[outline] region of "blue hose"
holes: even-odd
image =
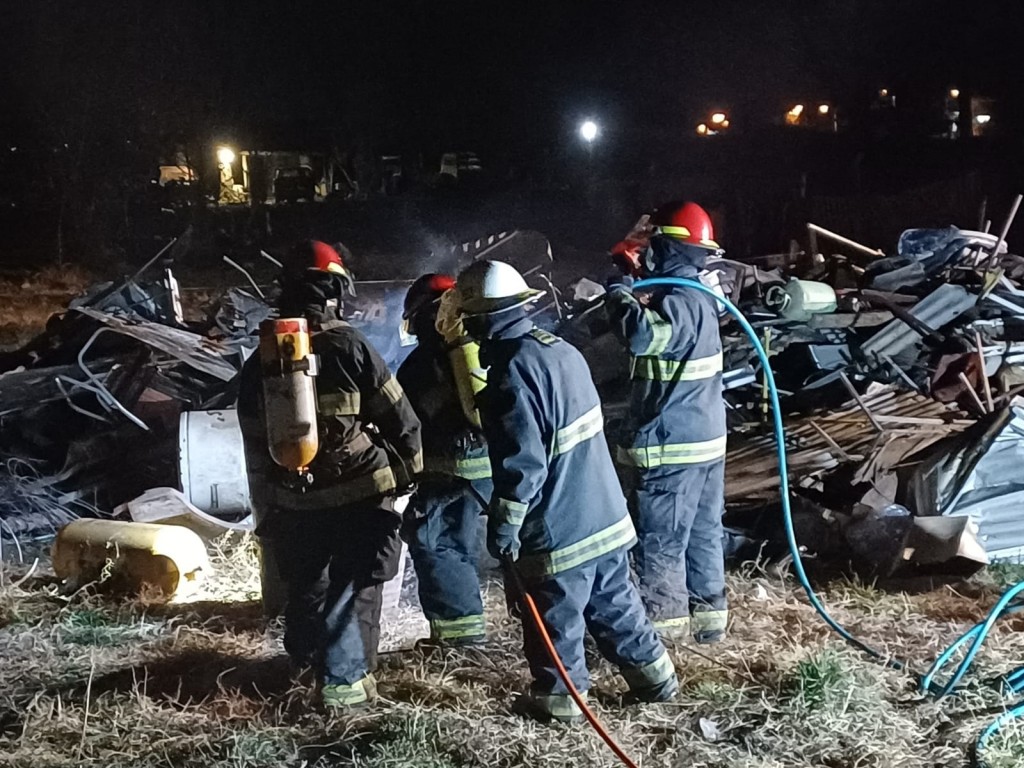
[[[964,633],[941,654],[920,681],[920,691],[933,693],[940,698],[952,693],[973,664],[976,655],[998,619],[1024,610],[1024,603],[1012,601],[1024,590],[1024,581],[1008,589],[990,611],[985,620]],[[975,753],[977,765],[986,766],[982,754],[990,738],[1006,724],[1024,715],[1024,701],[1002,714],[983,731],[976,742]],[[968,642],[972,643],[966,654],[946,683],[940,686],[934,682],[934,677],[949,661],[956,652]],[[1013,696],[1024,692],[1024,667],[1019,667],[1002,677],[1002,685],[1005,694]]]
[[[905,669],[904,663],[891,658],[855,637],[828,613],[808,579],[796,538],[792,512],[788,477],[784,427],[778,393],[768,356],[754,329],[735,305],[698,281],[686,278],[661,277],[641,280],[632,286],[637,289],[660,286],[680,287],[693,289],[710,296],[722,305],[739,324],[749,338],[761,364],[767,385],[772,407],[773,424],[780,469],[780,485],[782,512],[788,547],[792,556],[794,572],[812,607],[830,627],[850,644],[895,669]],[[992,627],[999,617],[1024,609],[1024,603],[1014,604],[1013,599],[1024,590],[1024,581],[1006,592],[989,613],[987,619],[962,635],[940,656],[920,681],[921,690],[935,692],[941,697],[951,692],[965,675]],[[989,739],[1007,723],[1016,718],[1024,716],[1024,702],[1001,715],[983,731],[976,744],[976,753],[981,753]],[[934,676],[949,660],[958,649],[968,642],[973,642],[963,660],[945,685],[938,687],[933,682]],[[1013,694],[1024,690],[1024,666],[1008,674],[1004,679],[1004,684]]]
[[[981,756],[990,738],[998,732],[1006,724],[1018,718],[1024,717],[1024,703],[1020,703],[1002,714],[987,727],[978,738],[975,748],[975,754],[978,764],[983,767],[987,764]]]
[[[997,620],[1004,615],[1009,615],[1024,609],[1023,604],[1013,604],[1014,598],[1024,590],[1024,581],[1007,590],[989,613],[986,620],[976,625],[962,635],[941,654],[920,681],[920,691],[925,692],[931,691],[940,697],[946,696],[954,690],[973,663],[974,659]],[[955,652],[967,642],[971,642],[971,646],[955,671],[944,685],[938,687],[934,682],[934,677],[948,662]],[[1012,685],[1021,670],[1017,670],[1006,680]]]

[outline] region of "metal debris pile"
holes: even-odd
[[[71,302],[64,313],[51,318],[44,332],[17,351],[0,354],[0,457],[8,457],[0,467],[0,516],[7,535],[52,530],[80,515],[99,516],[155,485],[175,485],[178,481],[179,421],[186,412],[230,409],[236,397],[235,381],[243,361],[255,344],[251,332],[270,311],[266,304],[236,289],[226,292],[202,322],[185,323],[177,283],[169,266],[177,251],[188,247],[187,236],[172,242],[132,277],[95,286]],[[150,283],[139,280],[163,261],[163,274]]]
[[[1024,260],[1005,243],[1020,198],[999,230],[911,229],[902,233],[893,256],[808,224],[809,249],[742,261],[712,259],[701,279],[736,304],[759,332],[770,353],[785,412],[792,484],[800,496],[798,508],[822,559],[844,561],[887,574],[928,566],[975,565],[990,557],[1018,559],[1024,552],[1024,513],[1018,511],[1024,484],[1008,480],[1024,435],[1024,411],[1014,398],[1024,392]],[[22,350],[0,355],[0,455],[30,460],[31,477],[0,468],[0,488],[17,488],[50,511],[34,518],[50,528],[76,515],[115,511],[139,519],[186,517],[201,527],[220,521],[240,522],[251,510],[234,408],[237,372],[256,344],[256,327],[273,312],[261,286],[243,269],[248,286],[228,288],[200,321],[185,323],[171,263],[187,246],[187,233],[124,281],[93,287]],[[514,230],[470,241],[432,259],[433,268],[453,272],[479,258],[511,261],[547,297],[534,308],[535,321],[582,348],[601,391],[611,440],[627,407],[628,359],[606,325],[601,284],[595,281],[605,256],[575,266],[576,279],[560,281],[547,240],[539,233]],[[756,541],[773,538],[761,521],[777,519],[777,464],[770,434],[767,398],[755,353],[738,327],[723,315],[725,382],[730,428],[727,480],[728,522]],[[400,332],[402,300],[424,259],[410,257],[410,273],[401,279],[357,283],[357,295],[346,302],[346,318],[364,331],[394,369],[411,348]],[[28,508],[6,502],[13,494],[0,490],[0,515],[9,533]],[[141,277],[159,267],[163,276],[146,284]],[[216,461],[200,448],[215,445]]]
[[[208,539],[227,530],[250,529],[252,505],[235,406],[238,372],[257,345],[258,324],[272,315],[274,284],[261,286],[246,268],[226,257],[228,281],[248,283],[245,287],[230,286],[198,317],[186,322],[181,289],[171,268],[190,248],[190,233],[185,231],[129,277],[92,286],[49,321],[44,332],[16,351],[0,353],[0,532],[5,538],[50,532],[79,516],[117,516],[141,521],[185,524]],[[400,332],[404,295],[415,274],[406,279],[360,282],[345,303],[345,319],[364,331],[392,369],[396,369],[411,348]],[[454,270],[496,252],[519,267],[537,287],[553,288],[550,276],[551,252],[546,238],[535,232],[511,230],[463,243],[437,259],[438,268]],[[554,289],[541,309],[556,319],[562,313]],[[261,256],[279,268],[281,263],[264,252]]]
[[[1019,487],[982,473],[996,451],[1005,470],[1018,439],[1015,397],[1024,391],[1024,257],[1011,252],[1005,239],[1021,202],[1018,196],[996,236],[984,221],[977,230],[954,228],[905,230],[892,256],[810,223],[807,249],[746,260],[710,259],[699,279],[744,312],[768,350],[785,413],[791,484],[800,496],[800,512],[821,559],[854,563],[873,574],[903,572],[908,565],[935,565],[939,551],[949,556],[943,567],[978,567],[989,558],[1017,559],[1024,555],[1024,514],[1013,503]],[[730,430],[726,488],[728,521],[756,543],[778,535],[778,465],[769,421],[769,400],[757,357],[741,328],[723,312],[724,381]],[[627,360],[604,320],[602,287],[584,279],[573,287],[574,300],[558,331],[584,350],[602,394],[611,439],[628,409],[629,374]],[[901,543],[896,549],[865,545],[877,538]]]
[[[827,255],[817,252],[776,257],[765,267],[729,263],[717,277],[764,338],[786,409],[791,478],[814,531],[807,540],[821,542],[817,554],[826,559],[851,561],[873,574],[914,573],[935,565],[938,548],[950,556],[941,567],[953,570],[990,559],[1019,560],[1024,554],[1024,509],[1019,504],[1023,485],[1007,479],[1022,443],[1024,415],[1017,397],[1024,389],[1024,258],[1009,251],[1005,238],[1020,201],[1018,197],[999,235],[955,228],[906,230],[891,257],[811,224],[812,245],[826,237],[842,253]],[[757,386],[729,390],[731,434],[726,487],[733,520],[743,520],[742,511],[776,499],[774,447],[766,430],[766,393]],[[756,361],[748,344],[726,327],[726,368],[753,373]]]

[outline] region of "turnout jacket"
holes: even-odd
[[[272,507],[287,509],[329,509],[375,497],[383,497],[411,483],[413,475],[422,470],[420,422],[402,388],[365,336],[346,322],[334,319],[312,322],[312,352],[319,357],[320,369],[316,382],[320,447],[310,466],[313,482],[301,490],[283,482],[286,473],[270,459],[264,422],[262,377],[258,352],[247,361],[241,373],[238,410],[244,438],[250,479],[263,486],[258,493]]]
[[[518,566],[526,577],[541,578],[565,572],[635,542],[635,533],[616,475],[604,434],[601,405],[587,365],[579,351],[556,336],[536,328],[522,313],[499,322],[487,340],[481,342],[481,362],[488,367],[488,384],[477,397],[484,431],[489,446],[494,492],[488,512],[490,526],[506,536],[518,536],[521,548]]]
[[[441,335],[435,333],[421,335],[416,346],[398,369],[397,378],[422,424],[425,473],[461,478],[470,481],[488,479],[491,473],[486,444],[480,431],[470,424],[462,409],[452,368],[448,358],[448,350]]]
[[[715,300],[691,288],[657,286],[644,304],[626,285],[611,285],[606,305],[613,331],[631,354],[631,408],[616,455],[619,463],[657,474],[667,473],[684,467],[723,459],[726,449],[726,425],[722,386],[722,348]],[[651,238],[652,277],[683,277],[696,280],[708,252],[663,235]]]

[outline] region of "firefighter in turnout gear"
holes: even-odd
[[[436,327],[442,297],[455,286],[454,277],[427,273],[414,282],[406,295],[403,316],[408,332],[416,336],[417,344],[398,370],[397,377],[423,425],[424,471],[410,506],[408,541],[419,584],[419,600],[431,627],[431,641],[450,646],[479,644],[485,640],[485,625],[478,573],[479,548],[482,517],[491,494],[489,458],[481,430],[470,421],[475,415],[465,413],[459,395],[459,387],[450,357],[461,349],[445,340]]]
[[[261,499],[263,511],[258,533],[276,564],[287,591],[285,648],[296,666],[312,666],[321,677],[323,703],[334,708],[364,703],[374,694],[373,672],[376,661],[383,584],[396,575],[400,558],[401,507],[415,474],[422,469],[420,423],[402,389],[363,334],[341,319],[341,301],[353,282],[334,247],[315,241],[298,245],[282,272],[279,308],[281,318],[304,318],[310,329],[312,350],[318,361],[316,380],[316,424],[320,448],[306,469],[298,475],[272,463],[267,440],[267,414],[280,414],[279,404],[266,402],[271,390],[265,381],[277,372],[254,354],[242,369],[238,409],[254,500]]]
[[[631,476],[627,482],[638,535],[634,563],[642,596],[656,627],[664,636],[692,636],[700,643],[716,642],[724,636],[728,618],[725,589],[723,547],[724,473],[726,426],[722,386],[722,348],[715,300],[692,289],[660,286],[641,296],[633,294],[631,276],[623,275],[610,280],[607,306],[613,330],[631,354],[632,403],[616,458]],[[645,254],[644,276],[697,278],[708,256],[718,250],[707,213],[693,202],[663,205],[651,219],[656,228]]]
[[[488,546],[490,553],[518,572],[542,614],[544,623],[575,687],[583,694],[590,687],[584,652],[584,638],[588,629],[602,654],[620,668],[633,701],[665,701],[679,690],[674,667],[646,614],[629,572],[627,553],[636,538],[604,435],[601,405],[587,365],[579,351],[559,338],[534,326],[526,309],[542,292],[531,290],[513,266],[497,261],[479,261],[461,273],[457,285],[466,331],[481,344],[481,362],[487,369],[487,384],[477,399],[489,451],[494,491],[488,509]],[[522,713],[542,719],[577,720],[582,714],[563,684],[536,628],[528,620],[523,622],[524,650],[533,678],[531,689],[519,702]]]

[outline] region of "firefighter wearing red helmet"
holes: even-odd
[[[607,307],[613,330],[630,353],[631,407],[616,457],[628,474],[629,497],[639,536],[633,557],[641,593],[656,627],[666,636],[692,635],[700,643],[716,642],[724,637],[728,616],[725,590],[722,517],[724,506],[725,409],[722,394],[722,348],[716,302],[702,293],[680,287],[658,287],[639,297],[631,291],[632,277],[623,274],[610,280]],[[708,213],[694,202],[679,202],[661,206],[651,218],[652,234],[642,262],[645,276],[697,279],[709,256],[720,251]]]
[[[344,296],[351,291],[352,279],[336,248],[317,240],[300,243],[285,259],[278,307],[281,318],[304,319],[310,331],[312,352],[316,360],[316,424],[320,447],[301,478],[272,463],[266,435],[268,410],[265,378],[281,372],[261,363],[262,354],[254,354],[242,369],[238,407],[253,498],[260,521],[257,533],[286,586],[285,647],[296,667],[312,666],[320,676],[323,704],[337,709],[360,704],[372,698],[383,584],[396,575],[400,556],[401,509],[414,476],[422,469],[420,423],[401,387],[364,335],[341,318]]]
[[[458,379],[465,367],[457,366],[461,338],[450,342],[437,330],[439,312],[453,299],[454,277],[432,273],[421,276],[410,287],[405,300],[403,318],[407,332],[415,336],[417,343],[396,374],[423,426],[424,469],[407,515],[407,541],[417,575],[420,604],[430,625],[430,643],[452,647],[479,644],[485,641],[486,629],[478,573],[482,519],[491,491],[491,473],[486,444],[473,413],[466,413]]]

